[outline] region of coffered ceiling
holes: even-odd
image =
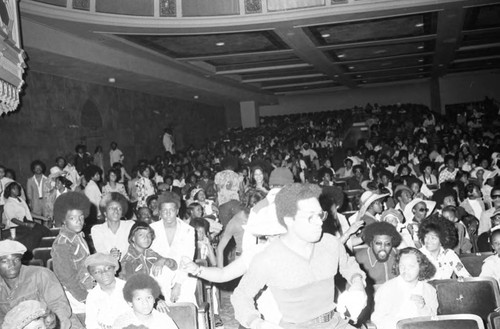
[[[255,99],[262,103],[276,102],[276,96],[289,94],[326,92],[354,88],[363,88],[382,83],[402,83],[409,80],[427,79],[467,71],[500,70],[500,1],[351,1],[343,7],[331,7],[323,11],[308,9],[248,17],[213,17],[187,21],[188,17],[162,21],[140,17],[129,17],[130,24],[126,24],[126,18],[94,13],[79,13],[70,20],[64,18],[63,12],[51,17],[48,4],[41,5],[34,1],[23,0],[21,4],[21,12],[27,28],[39,24],[114,50],[142,58],[196,77],[199,81],[193,83],[193,79],[182,80],[172,76],[152,77],[134,85],[138,89],[149,89],[162,94],[161,86],[165,86],[174,97],[178,94],[183,98],[205,93],[214,102]],[[40,59],[33,58],[33,69],[43,70],[45,49],[41,50],[29,37],[25,45]],[[141,72],[130,72],[130,68],[112,68],[105,63],[95,63],[102,66],[103,79],[113,74],[113,70],[122,70],[127,79],[141,76]],[[89,66],[85,58],[78,58],[73,65],[85,67],[85,70],[72,69],[79,78],[84,78]],[[72,56],[65,56],[70,66]],[[63,55],[51,54],[54,58]],[[59,71],[54,64],[52,70]]]

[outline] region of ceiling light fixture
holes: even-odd
[[[423,27],[424,25],[424,23],[419,23],[414,26],[416,27]]]
[[[418,62],[424,62],[424,59],[419,59]]]
[[[344,58],[345,56],[345,54],[340,54],[336,56],[339,58]]]
[[[116,79],[112,77],[111,76],[108,80],[109,83],[115,83],[116,81]]]
[[[195,99],[199,99],[199,96],[198,95],[194,95],[193,98]]]
[[[418,49],[424,49],[424,46],[419,46]]]
[[[221,47],[225,45],[225,43],[223,42],[218,42],[214,44],[217,45],[215,46]]]
[[[350,71],[351,70],[355,68],[354,66],[349,66]]]
[[[329,33],[325,33],[323,34],[320,35],[324,38],[326,38],[330,37],[330,34]]]

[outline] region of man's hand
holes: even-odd
[[[186,262],[182,262],[181,270],[188,273],[189,274],[194,275],[199,272],[199,266],[195,263],[192,261],[188,261]]]
[[[25,221],[25,226],[31,229],[32,229],[36,226],[34,222],[28,221],[26,223]]]
[[[56,328],[57,323],[57,319],[54,313],[51,312],[44,318],[44,322],[47,329],[52,329]]]
[[[110,250],[110,255],[117,259],[118,260],[120,260],[121,256],[121,254],[120,250],[115,247]]]
[[[165,265],[166,264],[166,260],[165,258],[161,258],[154,263],[152,267],[152,273],[154,277],[161,275],[162,271],[162,269]]]
[[[425,304],[425,300],[424,300],[423,296],[414,294],[410,296],[410,300],[414,302],[418,309],[420,309],[424,308]]]
[[[171,291],[171,296],[170,298],[172,303],[176,303],[179,298],[181,290],[181,285],[180,283],[176,283],[173,287]]]

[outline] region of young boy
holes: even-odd
[[[462,222],[458,220],[456,208],[453,206],[445,206],[442,211],[442,216],[452,222],[455,226],[457,230],[458,236],[458,243],[454,250],[457,254],[470,253],[472,248],[472,244],[469,238],[469,234],[466,226]]]
[[[135,274],[128,279],[123,289],[123,295],[125,300],[132,309],[121,315],[113,324],[113,329],[120,329],[133,326],[145,327],[151,329],[176,329],[178,328],[174,322],[169,316],[154,309],[154,306],[160,294],[161,289],[159,285],[153,278],[146,274]]]
[[[164,266],[168,267],[170,270],[175,271],[177,268],[177,264],[174,259],[164,258],[150,248],[151,245],[155,237],[154,231],[146,222],[137,221],[131,228],[128,239],[130,245],[127,252],[121,262],[122,269],[120,273],[120,278],[127,280],[133,275],[139,273],[156,276],[160,274]]]

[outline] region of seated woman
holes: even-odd
[[[377,291],[375,295],[375,309],[371,318],[378,328],[389,329],[396,329],[399,320],[422,316],[432,316],[437,314],[438,301],[435,289],[425,281],[434,276],[436,269],[429,261],[425,255],[415,248],[403,248],[396,257],[395,264],[393,270],[396,277],[383,284]]]
[[[163,267],[166,266],[174,272],[177,268],[177,264],[174,259],[164,258],[150,248],[155,236],[153,229],[146,223],[138,221],[133,224],[128,237],[129,247],[127,253],[122,257],[121,264],[120,279],[127,280],[132,276],[139,273],[156,276],[160,273]]]
[[[469,277],[471,276],[460,260],[456,253],[453,250],[457,243],[457,233],[453,223],[441,217],[436,218],[427,218],[420,223],[418,230],[418,236],[423,246],[420,250],[431,262],[436,268],[436,274],[430,278],[431,280],[440,279],[450,279],[453,273],[459,277]]]
[[[491,277],[495,279],[500,283],[500,227],[495,230],[491,231],[489,240],[492,248],[494,252],[494,254],[485,259],[481,269],[480,277]]]
[[[127,251],[129,246],[128,239],[131,228],[135,222],[130,220],[121,220],[123,215],[127,212],[128,207],[128,203],[124,196],[117,192],[111,192],[103,197],[100,204],[101,211],[105,216],[105,223],[93,226],[91,230],[92,239],[96,252],[105,253],[110,253],[119,260]]]
[[[87,257],[84,264],[93,279],[97,282],[97,286],[89,291],[86,302],[85,319],[85,327],[88,329],[95,329],[110,328],[121,314],[129,307],[123,296],[123,289],[125,285],[125,281],[114,277],[119,267],[118,260],[109,254],[97,253]]]
[[[4,192],[4,197],[6,201],[3,210],[2,221],[5,225],[5,228],[11,230],[11,237],[21,243],[30,251],[38,247],[39,247],[41,239],[46,236],[50,236],[51,234],[50,230],[44,226],[34,222],[27,203],[21,197],[21,185],[18,183],[13,181],[6,186]]]
[[[127,200],[129,199],[124,185],[118,181],[122,180],[121,179],[121,173],[119,169],[111,168],[107,173],[106,177],[107,183],[103,188],[102,191],[103,197],[108,194],[112,192],[117,192],[123,195]]]
[[[125,300],[131,308],[116,319],[113,325],[113,329],[119,329],[126,328],[131,325],[136,326],[144,326],[149,329],[178,329],[173,320],[166,314],[155,310],[154,306],[160,295],[160,288],[158,284],[153,278],[146,274],[136,274],[128,279],[123,289],[123,296]]]
[[[269,191],[268,177],[264,170],[263,171],[262,167],[257,166],[253,168],[252,169],[250,179],[250,188],[256,189],[261,191],[267,194]]]
[[[212,200],[207,199],[205,191],[203,188],[196,188],[191,191],[191,199],[201,205],[203,209],[203,212],[204,216],[211,216],[218,217],[218,213],[219,211],[215,204]]]
[[[53,268],[54,272],[64,288],[67,297],[73,312],[82,322],[85,314],[85,301],[89,290],[94,287],[94,282],[84,265],[85,260],[90,254],[89,246],[85,240],[82,231],[85,219],[89,215],[90,209],[90,202],[84,194],[76,192],[69,192],[60,196],[56,201],[54,207],[54,218],[56,226],[61,228],[60,232],[53,244],[51,254],[53,261]]]

